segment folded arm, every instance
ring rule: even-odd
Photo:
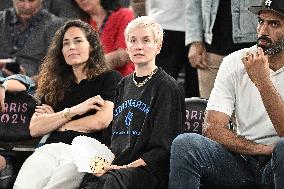
[[[104,129],[109,125],[112,120],[113,114],[113,109],[114,105],[113,102],[109,101],[104,101],[104,106],[103,106],[101,111],[97,111],[96,114],[88,116],[82,118],[77,120],[73,120],[68,122],[58,129],[61,131],[70,130],[72,130],[80,132],[84,132],[86,133],[100,130]]]
[[[59,112],[54,112],[52,108],[44,103],[42,106],[37,106],[36,111],[31,120],[30,127],[30,132],[32,136],[41,136],[46,134],[55,130],[62,130],[62,125],[65,131],[65,129],[78,131],[85,132],[98,130],[104,127],[104,123],[106,127],[112,118],[112,114],[113,104],[110,102],[102,100],[100,96],[92,97],[81,103],[68,109],[63,110]],[[92,110],[98,110],[95,114],[81,118],[77,120],[71,121],[71,118],[77,115],[82,115]]]

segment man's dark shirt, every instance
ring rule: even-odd
[[[27,72],[27,75],[31,76],[38,74],[39,66],[45,54],[54,34],[64,22],[64,20],[55,16],[44,9],[40,9],[38,13],[28,21],[28,26],[23,30],[20,21],[15,12],[14,8],[10,8],[4,10],[0,12],[0,58],[12,58],[16,57],[16,62],[20,64],[24,67]]]
[[[78,7],[77,3],[73,0],[43,0],[42,3],[43,8],[47,10],[51,13],[59,17],[72,19],[81,18],[81,17],[85,18],[85,13]],[[12,0],[0,0],[0,11],[5,10],[3,9],[9,8],[13,6],[13,4]]]

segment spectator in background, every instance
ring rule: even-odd
[[[147,15],[152,17],[160,23],[164,31],[164,43],[160,53],[157,57],[157,65],[163,68],[164,72],[165,71],[174,78],[177,79],[182,68],[185,68],[185,81],[184,85],[185,93],[185,97],[190,97],[199,96],[197,72],[195,68],[191,67],[190,62],[189,64],[187,55],[188,51],[188,47],[185,46],[185,0],[180,0],[176,1],[170,0],[146,0],[147,8]]]
[[[75,18],[84,17],[84,13],[79,8],[74,0],[43,0],[42,4],[43,8],[47,9],[49,12],[59,17],[66,18]],[[0,3],[0,10],[5,10],[3,9],[9,8],[13,6],[12,0],[1,0]]]
[[[146,0],[130,0],[130,6],[134,12],[135,13],[135,17],[144,16],[146,15],[146,3],[145,5],[146,1],[145,3]]]
[[[262,6],[253,6],[249,9],[258,16],[257,39],[257,45],[237,51],[224,58],[218,72],[214,86],[207,105],[207,110],[203,127],[205,137],[197,134],[189,133],[183,134],[177,137],[172,144],[171,153],[170,189],[183,189],[189,187],[193,189],[200,189],[200,183],[207,184],[210,188],[251,189],[284,189],[284,115],[284,60],[284,0],[264,0]],[[236,111],[237,127],[237,133],[230,130],[228,125],[232,112]]]
[[[124,76],[128,75],[134,71],[134,66],[132,62],[130,62],[128,55],[126,52],[126,46],[124,38],[124,30],[129,22],[134,18],[134,14],[130,9],[126,8],[122,8],[120,5],[119,0],[101,0],[91,1],[79,0],[75,0],[80,8],[84,11],[89,15],[88,23],[93,26],[94,29],[98,31],[103,47],[105,55],[106,63],[111,69],[116,69]]]
[[[186,45],[191,45],[188,54],[189,61],[193,67],[198,68],[198,76],[200,97],[208,99],[211,91],[213,87],[216,75],[223,58],[225,56],[235,51],[243,48],[252,46],[256,40],[256,30],[257,20],[256,16],[249,12],[247,8],[252,5],[256,5],[261,3],[261,0],[186,0],[186,14],[185,18],[186,28],[186,37],[185,41]]]
[[[0,51],[0,66],[5,68],[7,67],[11,67],[12,63],[10,64],[6,63],[9,62],[14,61],[14,69],[9,70],[17,70],[19,71],[21,67],[22,73],[26,73],[29,77],[38,74],[38,70],[41,63],[42,59],[46,53],[48,47],[52,37],[57,29],[63,24],[64,20],[58,18],[42,8],[42,0],[35,0],[31,1],[27,0],[13,0],[13,7],[4,10],[0,12],[0,44],[1,42]],[[15,64],[18,64],[18,70],[15,65]],[[14,74],[10,72],[7,75]]]
[[[4,10],[5,9],[9,8],[13,6],[13,4],[12,0],[1,0],[0,3],[0,11]]]
[[[59,17],[70,19],[80,18],[86,16],[84,12],[79,8],[74,0],[43,0],[43,7],[53,14]]]
[[[121,6],[125,7],[129,7],[130,8],[134,11],[135,15],[135,17],[141,16],[145,16],[146,15],[145,10],[145,0],[120,0],[120,2]]]
[[[83,174],[78,172],[73,160],[71,153],[70,145],[72,141],[76,136],[83,135],[95,138],[103,143],[103,134],[102,130],[106,128],[112,120],[113,110],[113,101],[117,84],[121,78],[120,74],[116,71],[106,69],[103,50],[97,34],[90,25],[82,21],[76,20],[72,20],[67,22],[55,35],[43,62],[40,72],[37,86],[36,95],[41,98],[42,105],[37,106],[29,126],[31,135],[34,137],[42,136],[50,133],[45,145],[39,148],[26,160],[21,169],[14,185],[14,189],[21,188],[37,189],[42,188],[69,188],[67,189],[77,188],[81,181]]]

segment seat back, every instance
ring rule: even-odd
[[[7,149],[11,149],[19,143],[23,143],[25,141],[36,140],[30,136],[29,127],[30,121],[33,114],[36,106],[38,102],[33,96],[26,92],[21,92],[16,94],[6,94],[5,103],[5,111],[0,113],[0,147]]]
[[[193,97],[189,98],[185,98],[186,114],[186,118],[184,131],[182,132],[189,133],[195,133],[202,134],[202,127],[204,120],[205,112],[207,104],[207,100],[202,98],[196,97]]]
[[[6,93],[5,104],[5,111],[0,113],[0,154],[4,156],[6,160],[7,165],[5,169],[0,172],[0,188],[5,189],[12,188],[17,175],[20,168],[27,157],[32,154],[38,143],[41,138],[31,138],[29,130],[29,126],[31,118],[35,110],[35,108],[38,102],[34,97],[26,92],[22,92],[15,94],[10,94]]]

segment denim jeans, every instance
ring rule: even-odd
[[[225,188],[232,189],[236,188],[257,189],[284,189],[284,139],[282,139],[276,144],[271,158],[268,156],[253,156],[236,154],[227,150],[220,144],[200,135],[192,133],[186,133],[178,136],[173,142],[171,150],[170,168],[169,185],[169,189],[197,189],[204,184],[206,188],[216,188],[221,189]]]

